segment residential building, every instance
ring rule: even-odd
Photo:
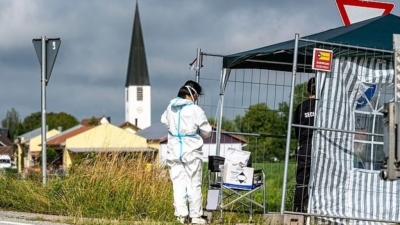
[[[0,155],[9,155],[11,158],[12,160],[14,157],[14,144],[6,135],[2,134],[0,134]]]
[[[34,167],[38,162],[38,158],[41,152],[42,134],[42,130],[39,126],[39,128],[21,135],[17,137],[18,138],[14,141],[16,148],[15,161],[17,165],[18,172],[22,172],[23,169],[28,168]],[[48,127],[46,127],[46,142],[50,138],[60,133],[60,131],[56,129],[51,129],[53,130],[48,131]]]
[[[119,127],[127,131],[135,134],[136,133],[140,130],[142,130],[139,127],[127,121],[119,125]]]
[[[159,150],[159,162],[166,162],[166,157],[168,138],[167,139],[168,129],[161,123],[157,123],[145,129],[138,131],[137,134],[147,139],[148,146]],[[225,153],[228,148],[232,148],[242,150],[242,147],[248,143],[248,142],[244,137],[237,135],[226,133],[223,129],[221,133],[220,144],[220,156],[225,156]],[[202,148],[203,154],[203,161],[208,163],[208,155],[216,155],[217,148],[216,141],[216,127],[212,125],[213,131],[212,135],[208,138],[204,139],[204,144]]]
[[[82,154],[92,152],[148,152],[157,154],[157,150],[148,146],[146,139],[138,135],[134,134],[114,125],[106,123],[87,129],[84,131],[79,133],[65,138],[63,154],[63,165],[67,167],[71,166],[74,158]]]

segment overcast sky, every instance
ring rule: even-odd
[[[41,100],[40,65],[31,40],[43,36],[50,38],[61,38],[61,45],[46,92],[47,112],[65,112],[75,116],[78,120],[95,116],[110,116],[113,124],[117,125],[125,121],[124,106],[124,88],[136,0],[0,0],[0,72],[2,87],[0,91],[1,100],[0,109],[0,119],[4,119],[7,111],[14,107],[19,113],[22,119],[34,112],[41,111]],[[296,32],[303,36],[342,26],[342,22],[334,0],[303,0],[299,1],[287,0],[224,0],[185,0],[138,0],[152,91],[152,123],[158,122],[162,112],[171,98],[175,97],[178,89],[186,80],[195,78],[195,72],[188,69],[188,65],[196,56],[197,47],[208,53],[231,54],[293,39]],[[393,13],[399,16],[399,8],[395,8]]]

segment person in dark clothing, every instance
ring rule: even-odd
[[[312,138],[313,134],[313,129],[307,128],[295,127],[295,135],[298,141],[297,158],[296,183],[294,197],[293,211],[298,212],[307,212],[308,200],[308,188],[310,175],[311,161]],[[295,110],[294,115],[293,124],[308,126],[314,126],[315,106],[315,78],[313,77],[307,82],[308,99],[299,104]]]

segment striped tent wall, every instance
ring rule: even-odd
[[[310,185],[310,201],[309,205],[310,213],[315,214],[332,216],[318,218],[319,222],[329,222],[329,224],[383,224],[378,222],[354,220],[354,218],[390,221],[400,221],[400,206],[399,201],[400,185],[399,181],[385,181],[380,179],[378,171],[360,169],[353,167],[354,155],[354,134],[327,130],[318,130],[314,132],[313,145],[312,170]],[[334,58],[332,73],[318,72],[317,76],[321,79],[319,100],[317,104],[315,126],[323,128],[336,129],[344,131],[355,131],[355,122],[354,107],[358,94],[358,90],[363,83],[369,83],[393,85],[393,65],[376,59],[354,58],[342,58]]]

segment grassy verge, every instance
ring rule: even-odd
[[[46,185],[42,184],[41,173],[29,175],[26,179],[21,179],[17,174],[8,172],[0,175],[0,189],[2,193],[0,197],[0,208],[6,210],[69,216],[73,218],[92,218],[112,220],[123,223],[127,221],[164,222],[174,221],[173,208],[172,186],[169,177],[168,172],[165,168],[153,167],[150,172],[146,166],[150,159],[140,155],[111,153],[107,154],[86,155],[78,164],[72,166],[68,176],[62,177],[49,178]],[[283,164],[273,163],[254,164],[254,168],[263,168],[266,172],[267,198],[268,211],[278,211],[280,205],[283,174]],[[247,213],[225,213],[226,222],[248,221]],[[206,182],[204,182],[203,193],[206,200],[207,187]],[[293,176],[289,176],[289,184],[293,182]],[[254,198],[261,198],[261,194],[256,194]],[[293,164],[288,171],[293,171]],[[207,171],[207,164],[203,169]],[[287,198],[290,203],[290,194]],[[108,224],[104,222],[98,224]]]

